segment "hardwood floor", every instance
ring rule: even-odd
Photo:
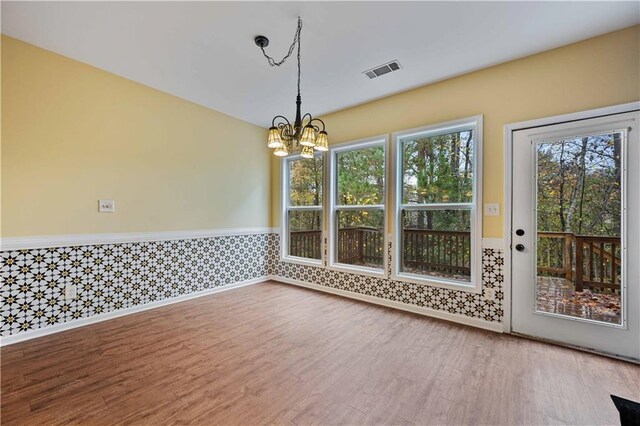
[[[2,348],[1,424],[225,424],[591,424],[618,424],[618,417],[609,397],[609,393],[640,401],[640,366],[574,350],[467,327],[282,284],[265,283],[196,299]]]

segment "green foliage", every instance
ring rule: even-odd
[[[537,186],[538,232],[570,232],[583,235],[608,236],[619,236],[621,225],[621,134],[606,134],[537,144]]]
[[[290,190],[289,199],[290,206],[322,206],[322,200],[323,158],[320,156],[309,159],[303,159],[291,160],[288,162],[289,166],[289,186]]]
[[[385,155],[383,147],[377,146],[337,154],[337,197],[336,204],[341,205],[379,205],[385,203]],[[368,210],[343,210],[338,212],[340,228],[365,227],[372,227],[383,231],[384,219],[382,211]]]
[[[445,203],[458,203],[473,202],[473,131],[463,131],[433,136],[412,138],[403,140],[403,203],[408,204]]]
[[[471,220],[470,210],[434,210],[430,211],[408,210],[403,211],[402,219],[404,228],[433,230],[440,231],[458,231],[469,232]]]
[[[384,187],[385,179],[384,166],[385,160],[383,147],[372,147],[363,149],[341,153],[338,154],[337,163],[337,167],[338,181],[337,182],[338,192],[336,201],[338,205],[369,205],[384,204]]]
[[[292,206],[322,206],[323,181],[323,160],[321,155],[310,159],[301,159],[288,161],[289,171],[289,204]],[[290,229],[293,231],[322,230],[322,214],[318,211],[291,211],[288,218]]]
[[[463,131],[431,136],[414,138],[402,140],[403,148],[403,204],[455,203],[469,203],[473,201],[473,168],[474,140],[472,131]],[[470,226],[469,213],[465,210],[448,210],[443,213],[435,211],[416,211],[406,215],[403,220],[405,228],[445,230],[468,230]]]
[[[384,214],[382,210],[338,210],[338,223],[339,229],[362,227],[365,227],[377,229],[383,232],[384,224]]]

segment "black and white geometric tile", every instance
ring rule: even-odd
[[[164,241],[5,251],[0,252],[0,335],[7,336],[184,295],[266,276],[288,278],[418,306],[500,323],[503,316],[504,256],[500,249],[483,249],[483,289],[491,288],[495,290],[495,300],[487,300],[484,295],[335,271],[324,268],[281,262],[279,253],[279,234],[272,233]],[[66,284],[76,284],[77,298],[65,301]]]
[[[487,248],[483,250],[482,268],[483,294],[475,294],[467,292],[404,282],[331,270],[325,268],[289,263],[280,261],[279,234],[269,234],[269,275],[276,276],[358,293],[412,305],[423,307],[498,323],[502,322],[503,312],[504,257],[502,250]],[[493,300],[489,300],[484,296],[487,288],[493,289],[495,293]]]
[[[0,252],[0,328],[2,337],[157,301],[257,278],[267,275],[268,234],[254,234],[168,241],[6,251]],[[76,285],[77,298],[65,301],[65,287],[71,283]]]

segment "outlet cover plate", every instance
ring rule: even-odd
[[[484,204],[484,215],[487,216],[499,216],[500,214],[500,204],[496,203],[488,203]]]
[[[99,212],[106,213],[114,213],[115,211],[115,201],[113,200],[99,200]]]
[[[65,288],[65,299],[66,301],[70,301],[76,299],[77,295],[77,288],[75,284],[67,284]]]
[[[485,300],[487,300],[491,301],[495,300],[495,289],[493,288],[485,288],[484,291],[484,296]]]

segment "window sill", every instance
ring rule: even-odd
[[[347,264],[336,263],[329,265],[327,269],[334,271],[341,272],[350,273],[359,275],[370,276],[378,278],[386,278],[386,274],[384,268],[376,268],[356,266],[349,265]]]
[[[299,264],[299,265],[319,267],[323,267],[323,264],[322,260],[313,259],[297,257],[289,256],[281,256],[280,261],[286,263]]]
[[[403,282],[433,287],[444,288],[458,291],[462,291],[475,294],[482,294],[482,286],[477,283],[473,282],[468,283],[468,284],[458,281],[443,279],[439,279],[435,277],[412,274],[397,274],[393,273],[391,279],[395,281]]]

